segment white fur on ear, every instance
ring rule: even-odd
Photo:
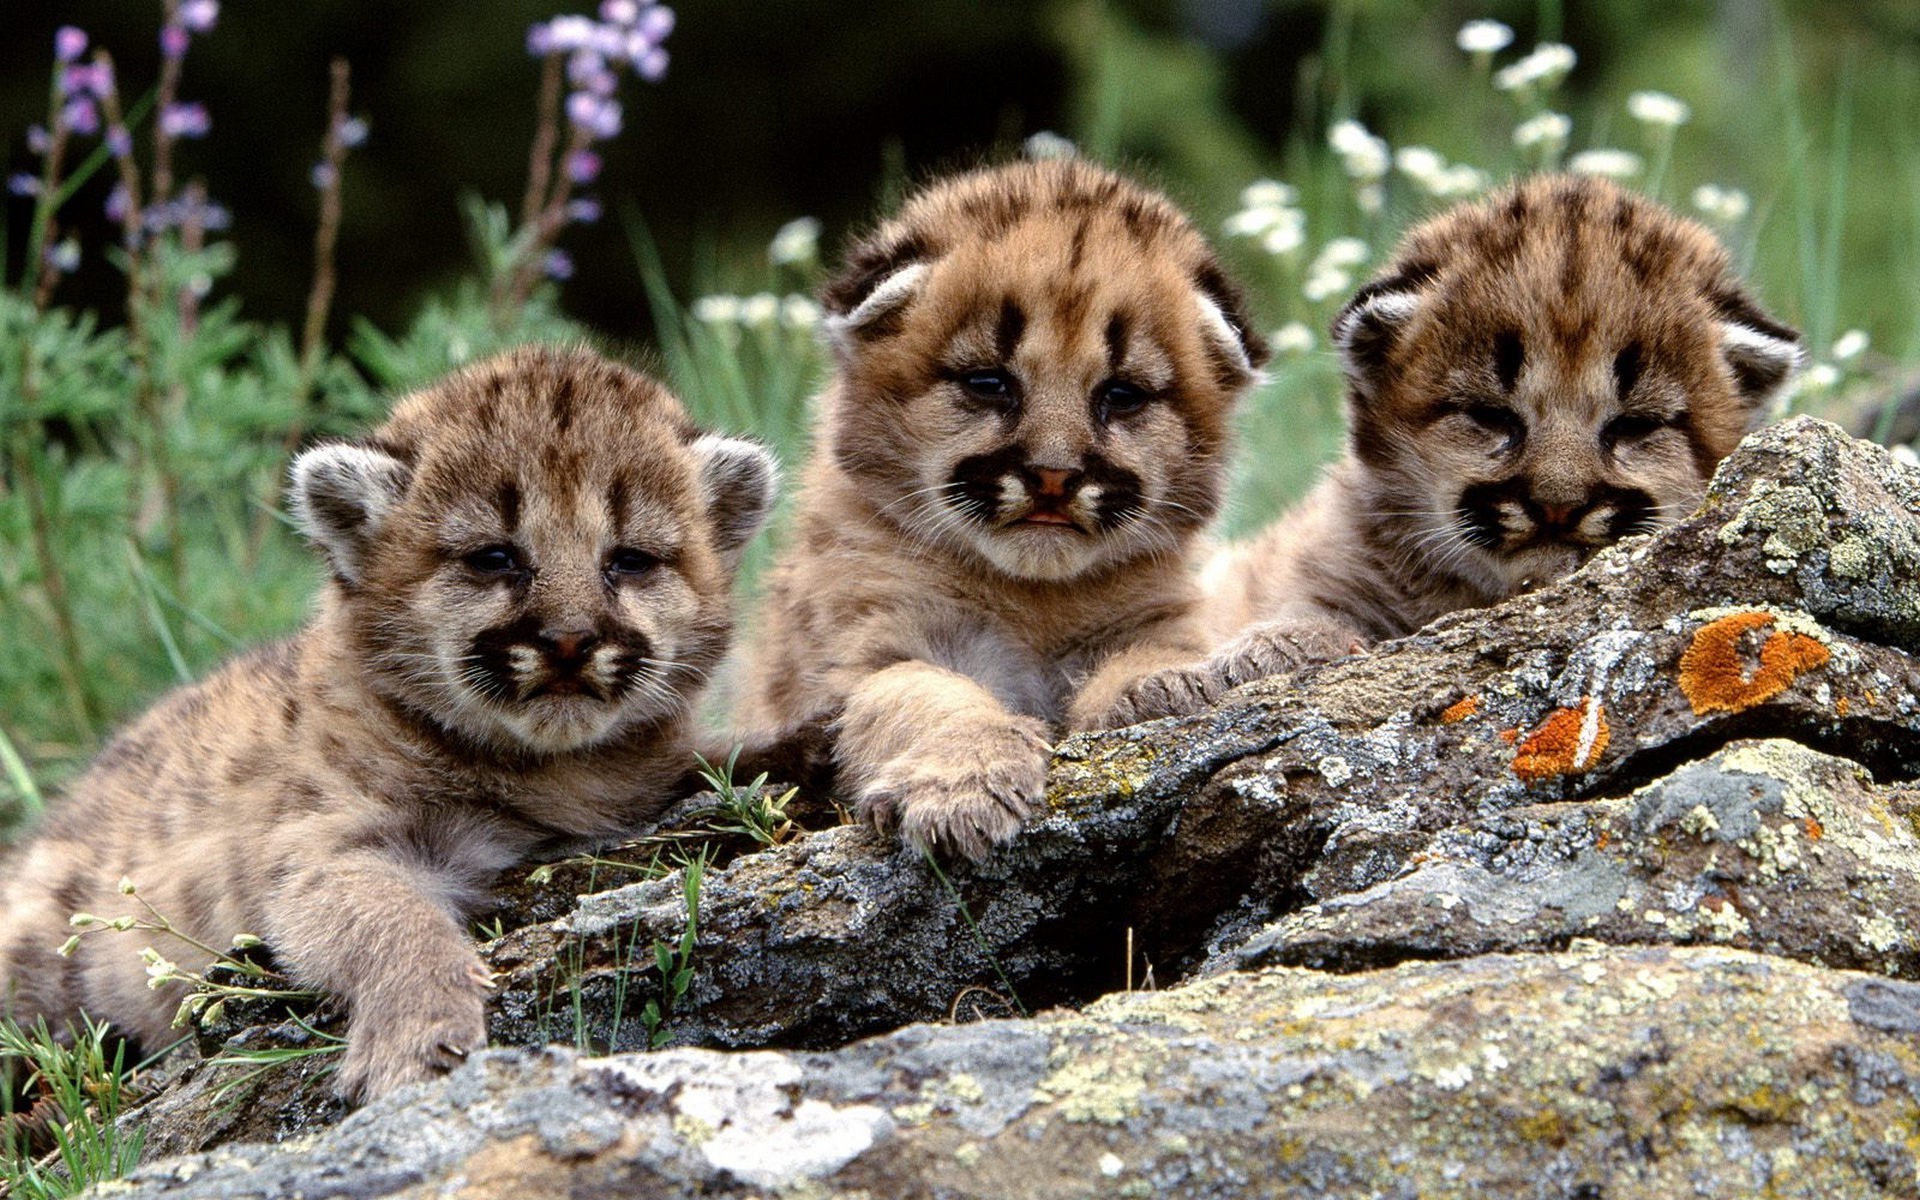
[[[338,443],[316,446],[297,457],[290,470],[289,506],[296,525],[324,551],[340,581],[352,585],[360,582],[367,547],[388,515],[404,495],[412,471],[403,462],[379,450],[358,444]]]
[[[700,462],[699,481],[713,521],[717,547],[729,564],[737,564],[739,552],[770,516],[778,495],[779,467],[771,451],[751,440],[709,434],[699,437],[690,447]]]
[[[1376,379],[1383,368],[1395,334],[1419,309],[1424,297],[1417,291],[1382,291],[1352,302],[1337,316],[1332,327],[1332,339],[1339,353],[1343,369],[1357,394],[1363,398],[1372,396]]]
[[[1805,364],[1806,354],[1797,338],[1783,337],[1735,320],[1724,320],[1720,326],[1722,354],[1732,372],[1737,390],[1751,407],[1756,423],[1765,416],[1768,404]]]
[[[859,331],[871,323],[903,306],[917,294],[929,271],[927,263],[913,263],[886,276],[854,307],[843,316],[829,316],[825,322],[825,327],[835,343],[844,348],[850,347]]]
[[[1250,383],[1260,383],[1262,376],[1251,360],[1244,340],[1216,301],[1203,292],[1196,291],[1195,296],[1200,312],[1203,330],[1208,339],[1217,345],[1230,364],[1246,376]]]

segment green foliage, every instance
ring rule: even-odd
[[[653,945],[653,966],[659,977],[659,995],[648,1000],[642,1010],[641,1019],[650,1049],[666,1045],[672,1035],[666,1026],[677,1003],[685,996],[692,979],[692,960],[698,933],[699,896],[707,861],[705,852],[687,858],[683,864],[683,892],[686,909],[685,925],[677,942],[656,941]]]
[[[122,1131],[115,1123],[124,1106],[129,1073],[123,1062],[124,1047],[101,1026],[89,1022],[67,1039],[55,1038],[43,1021],[26,1030],[10,1020],[0,1020],[0,1194],[24,1200],[49,1200],[76,1195],[95,1184],[123,1176],[138,1162],[142,1139],[138,1131]],[[29,1129],[41,1126],[54,1145],[51,1152],[36,1159],[28,1148]],[[14,1119],[10,1079],[31,1102]]]
[[[698,754],[699,773],[719,799],[715,811],[707,816],[707,825],[715,834],[744,836],[763,847],[775,846],[793,836],[795,825],[787,814],[788,807],[797,794],[797,787],[775,795],[766,786],[768,775],[763,772],[746,785],[736,785],[733,776],[741,747],[736,745],[725,762],[716,766]]]

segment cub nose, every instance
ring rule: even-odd
[[[1572,503],[1538,503],[1543,525],[1551,529],[1563,529],[1569,527],[1582,506]]]
[[[556,662],[569,665],[577,664],[600,640],[598,633],[588,628],[547,628],[541,630],[538,636],[539,645]]]
[[[1075,469],[1036,467],[1028,470],[1030,487],[1036,497],[1041,497],[1058,499],[1067,497],[1081,478],[1082,472]]]

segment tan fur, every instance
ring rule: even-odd
[[[309,450],[294,466],[293,509],[334,567],[313,622],[292,639],[241,657],[204,681],[174,692],[111,742],[32,842],[8,863],[0,890],[0,1013],[59,1024],[85,1010],[154,1048],[168,1043],[181,985],[149,990],[139,955],[144,946],[197,971],[210,959],[189,944],[152,933],[91,933],[69,959],[54,956],[76,911],[108,919],[145,911],[115,886],[123,876],[164,916],[216,948],[243,931],[261,936],[293,981],[342,996],[352,1025],[337,1083],[348,1096],[376,1095],[450,1065],[485,1040],[481,1001],[489,979],[461,924],[494,873],[538,850],[621,835],[653,816],[688,763],[689,706],[703,674],[725,651],[734,557],[770,500],[771,462],[756,446],[697,435],[674,398],[652,380],[583,352],[519,350],[406,397],[370,439]],[[492,547],[510,550],[521,566],[497,571]]]
[[[1695,507],[1716,464],[1755,423],[1800,361],[1798,334],[1765,316],[1733,275],[1726,251],[1706,228],[1600,179],[1549,175],[1523,182],[1483,201],[1457,207],[1411,231],[1388,266],[1352,300],[1333,325],[1349,384],[1349,450],[1305,500],[1262,535],[1219,552],[1203,574],[1212,636],[1225,644],[1206,665],[1141,680],[1134,692],[1142,716],[1193,710],[1229,686],[1408,633],[1447,612],[1493,603],[1566,574],[1616,539],[1678,519]]]
[[[774,570],[741,724],[764,730],[831,713],[840,717],[836,764],[861,816],[884,826],[897,823],[907,841],[979,855],[1014,832],[1039,800],[1053,731],[1113,724],[1123,684],[1144,672],[1191,658],[1205,642],[1192,618],[1194,537],[1220,503],[1230,408],[1266,355],[1203,238],[1167,199],[1084,161],[1051,161],[980,170],[932,185],[857,246],[824,297],[839,368],[822,397],[814,454],[804,480],[793,542]]]

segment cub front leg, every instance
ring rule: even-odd
[[[1257,679],[1292,673],[1312,664],[1329,661],[1367,649],[1363,634],[1344,618],[1316,606],[1296,605],[1274,619],[1250,627],[1200,661],[1153,672],[1129,683],[1108,711],[1108,728],[1162,717],[1190,715],[1208,708],[1230,689]]]
[[[349,1014],[348,1046],[335,1081],[340,1096],[357,1104],[451,1069],[487,1042],[483,999],[491,988],[491,976],[464,932],[449,898],[459,889],[444,872],[396,854],[364,852],[325,857],[325,846],[314,846],[304,868],[296,867],[273,897],[265,932],[269,943],[295,979],[344,998]]]
[[[1045,724],[1037,719],[1008,711],[990,692],[969,677],[919,660],[886,667],[863,680],[848,698],[842,715],[837,754],[841,775],[855,799],[857,815],[884,830],[896,828],[909,845],[958,853],[978,861],[995,845],[1013,837],[1044,796],[1050,751]]]

